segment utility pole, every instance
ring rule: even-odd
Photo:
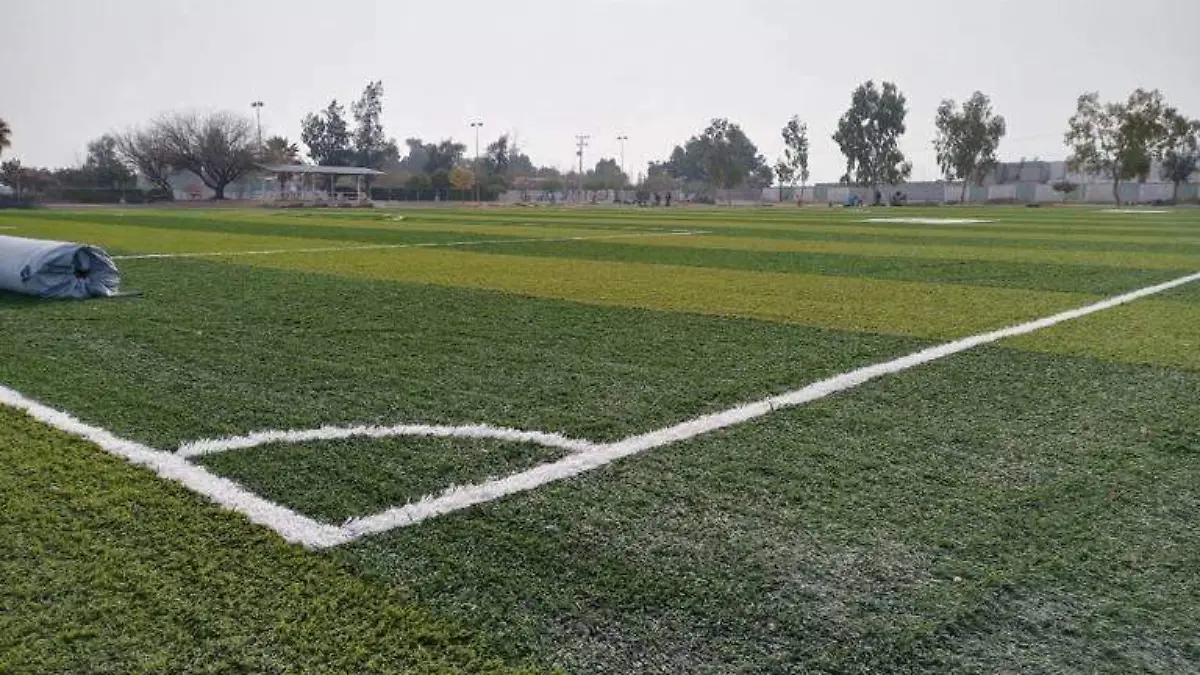
[[[628,139],[627,135],[621,134],[617,138],[620,144],[620,168],[622,177],[628,178],[625,172],[625,143]]]
[[[583,164],[584,148],[587,146],[590,135],[576,135],[577,149],[577,155],[579,159],[578,187],[580,204],[583,202],[584,176]]]
[[[261,150],[263,146],[261,119],[261,108],[264,106],[264,102],[260,100],[256,100],[250,104],[255,109],[257,132],[257,136],[258,146]]]
[[[479,145],[479,138],[480,130],[483,126],[482,121],[474,121],[469,124],[475,131],[475,161],[473,169],[475,188],[475,201],[480,202],[480,194],[479,177],[478,173],[480,156]]]

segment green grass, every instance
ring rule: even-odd
[[[502,661],[487,657],[471,633],[418,607],[403,588],[353,577],[334,559],[309,554],[171,484],[167,484],[84,443],[48,429],[8,409],[0,408],[0,542],[0,673],[301,672],[508,672]]]
[[[559,485],[356,544],[337,553],[373,579],[414,580],[415,595],[449,612],[487,625],[498,646],[535,644],[552,662],[574,671],[678,670],[942,672],[1080,670],[1183,672],[1200,664],[1200,575],[1200,494],[1199,375],[1042,356],[992,348],[887,379],[876,385],[721,434],[649,453]]]
[[[888,377],[804,407],[616,462],[593,472],[321,553],[306,552],[173,486],[5,409],[0,413],[0,651],[0,672],[359,672],[492,671],[511,666],[584,672],[1200,672],[1200,432],[1200,283]],[[1098,213],[1098,209],[778,209],[445,209],[357,212],[139,209],[0,213],[7,234],[90,241],[118,253],[238,251],[419,244],[423,247],[279,255],[119,261],[126,283],[144,298],[52,304],[0,294],[0,383],[118,433],[166,450],[199,438],[330,424],[486,423],[605,441],[637,434],[961,336],[1024,321],[1200,270],[1200,210],[1147,216]],[[559,450],[493,441],[399,438],[269,445],[196,460],[271,500],[332,524],[561,457]],[[862,223],[872,216],[981,217],[998,221],[972,225]],[[515,240],[638,235],[674,229],[706,234],[533,242]]]
[[[286,502],[304,513],[331,523],[340,523],[351,517],[378,512],[394,505],[407,503],[454,485],[468,484],[517,472],[565,456],[566,451],[530,444],[474,439],[421,439],[403,437],[387,439],[352,439],[291,444],[273,444],[247,450],[211,455],[201,458],[201,463],[219,474],[233,478],[246,487],[273,501]]]
[[[892,358],[927,344],[919,340],[622,308],[603,308],[427,286],[416,286],[187,261],[170,265],[146,261],[126,263],[131,279],[147,290],[145,298],[91,303],[17,304],[17,310],[0,314],[0,381],[131,437],[168,449],[188,440],[276,428],[312,428],[328,423],[484,423],[560,432],[584,438],[613,440],[878,360]],[[62,387],[62,372],[45,364],[65,363],[88,388]]]

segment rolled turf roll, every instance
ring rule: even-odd
[[[71,298],[110,297],[117,294],[120,280],[118,271],[112,259],[101,248],[75,243],[32,239],[0,235],[0,290],[46,298]]]

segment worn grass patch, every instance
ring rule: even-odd
[[[279,672],[509,672],[502,661],[486,656],[470,633],[429,613],[407,597],[402,588],[356,578],[334,561],[286,545],[273,534],[79,441],[54,432],[11,410],[0,407],[0,542],[0,673]]]

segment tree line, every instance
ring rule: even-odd
[[[383,81],[371,81],[347,110],[337,99],[301,119],[301,141],[309,161],[319,165],[369,167],[388,173],[376,182],[378,187],[433,192],[477,188],[491,196],[508,189],[555,191],[576,188],[591,191],[636,188],[659,193],[678,189],[715,198],[736,188],[805,186],[810,176],[808,126],[794,115],[781,128],[784,154],[770,165],[738,124],[719,117],[679,146],[664,160],[651,162],[635,187],[616,160],[604,156],[582,174],[534,164],[506,134],[488,143],[477,159],[466,157],[467,146],[450,138],[432,142],[410,137],[401,144],[386,135],[382,122],[384,91]],[[259,140],[250,117],[230,112],[208,113],[169,113],[135,128],[111,132],[88,144],[86,160],[80,166],[54,170],[26,168],[14,161],[0,163],[0,181],[34,190],[51,186],[66,189],[131,189],[138,173],[168,199],[173,190],[169,178],[181,169],[195,175],[221,200],[228,186],[264,164],[301,163],[300,145],[278,135]],[[1200,164],[1200,122],[1185,116],[1168,104],[1159,90],[1136,89],[1123,101],[1102,102],[1095,91],[1080,95],[1064,136],[1071,170],[1109,178],[1118,203],[1121,182],[1147,180],[1156,159],[1162,167],[1160,178],[1178,187],[1189,180]],[[855,88],[832,136],[846,161],[841,183],[870,188],[907,182],[913,167],[899,147],[909,111],[906,98],[894,83],[868,81]],[[999,146],[1008,129],[1004,117],[996,113],[988,96],[978,91],[960,104],[947,98],[936,108],[934,148],[943,177],[962,182],[961,200],[970,184],[980,184],[996,166]],[[11,145],[12,130],[0,119],[0,154]]]

